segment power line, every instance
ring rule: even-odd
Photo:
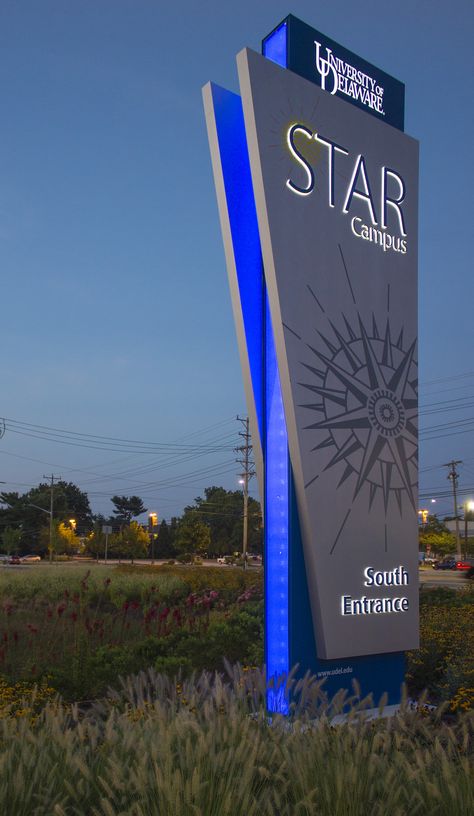
[[[470,371],[455,375],[448,376],[450,377],[439,378],[427,381],[421,382],[419,387],[425,387],[430,385],[450,382],[462,379],[474,377],[474,371]]]
[[[59,443],[94,449],[124,451],[131,451],[141,453],[167,454],[174,453],[188,453],[206,450],[216,451],[230,448],[230,446],[213,444],[186,444],[177,442],[167,443],[109,437],[93,434],[88,434],[29,423],[9,418],[5,420],[7,430],[11,432],[32,438],[45,439]]]

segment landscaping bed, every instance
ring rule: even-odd
[[[90,569],[63,566],[26,568],[26,572],[1,574],[0,579],[0,673],[4,683],[39,683],[55,689],[68,701],[89,700],[102,695],[119,677],[152,666],[163,672],[189,674],[203,669],[224,670],[223,659],[261,666],[263,661],[262,573],[229,568],[223,569],[196,567],[127,567],[107,568],[93,565]]]
[[[407,693],[397,717],[373,720],[363,716],[374,701],[342,693],[327,701],[323,684],[310,677],[292,684],[290,716],[266,715],[263,670],[263,623],[262,572],[198,567],[57,567],[0,573],[0,812],[20,816],[226,816],[395,816],[467,816],[474,811],[473,772],[473,591],[423,590],[421,594],[421,649],[407,654]],[[419,705],[413,708],[408,692],[417,698]]]
[[[41,565],[0,573],[0,675],[5,688],[20,683],[56,689],[68,701],[91,700],[101,696],[123,676],[151,667],[166,674],[188,676],[194,671],[211,670],[224,671],[224,658],[233,663],[261,667],[263,663],[263,574],[261,570],[244,571],[238,568],[182,567],[177,565],[104,567],[92,564],[91,568]],[[407,653],[407,681],[409,693],[417,699],[426,688],[430,704],[448,702],[451,712],[472,708],[474,704],[474,588],[468,584],[463,590],[423,589],[420,594],[421,648]]]

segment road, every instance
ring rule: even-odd
[[[133,562],[128,559],[124,559],[108,558],[106,562],[102,557],[98,561],[94,558],[77,557],[67,561],[57,561],[49,562],[49,558],[45,558],[40,562],[32,562],[12,565],[7,562],[0,562],[0,565],[7,569],[21,569],[30,568],[38,566],[49,566],[54,567],[58,566],[85,567],[95,566],[96,564],[113,567],[120,565],[124,566],[133,564],[136,566],[148,566],[153,564],[155,566],[162,566],[168,564],[169,560],[159,559],[137,559]],[[219,563],[214,559],[206,559],[202,561],[202,566],[207,566],[225,569],[229,569],[229,565],[224,565]],[[262,565],[261,561],[248,560],[248,568],[254,570],[261,569]],[[174,563],[179,566],[178,562]]]
[[[453,589],[460,589],[463,587],[468,586],[473,582],[467,581],[464,577],[464,572],[455,570],[435,570],[429,567],[419,569],[420,585],[429,588],[443,587]]]

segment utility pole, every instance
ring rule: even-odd
[[[248,486],[250,478],[256,473],[252,468],[252,464],[250,459],[250,455],[252,448],[250,441],[249,418],[244,416],[244,418],[237,416],[236,418],[242,425],[245,430],[239,431],[239,435],[243,438],[244,444],[235,448],[236,452],[242,455],[236,461],[243,466],[243,471],[240,475],[240,482],[243,486],[243,499],[244,503],[243,510],[243,532],[242,551],[244,571],[247,567],[248,520]]]
[[[450,468],[447,478],[452,482],[453,491],[454,509],[456,536],[456,556],[457,560],[461,560],[462,557],[459,524],[457,501],[457,483],[459,476],[456,470],[456,465],[462,464],[462,460],[454,460],[443,465]]]
[[[50,518],[49,543],[49,559],[52,563],[53,543],[53,520],[54,498],[54,484],[55,480],[60,481],[62,477],[53,475],[49,476],[43,474],[43,478],[50,480],[50,512],[49,510]]]

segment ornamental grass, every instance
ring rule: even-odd
[[[472,713],[460,713],[447,724],[444,711],[430,712],[421,706],[414,712],[405,701],[398,716],[388,719],[371,719],[364,713],[372,701],[341,696],[328,703],[319,683],[309,676],[293,686],[294,703],[290,718],[267,717],[264,707],[264,681],[259,670],[228,669],[228,679],[207,673],[185,680],[172,680],[151,670],[124,681],[119,689],[84,714],[57,701],[46,706],[38,718],[4,716],[0,721],[0,812],[11,816],[231,816],[445,816],[470,816],[474,811]],[[342,722],[335,717],[349,703],[350,711]]]

